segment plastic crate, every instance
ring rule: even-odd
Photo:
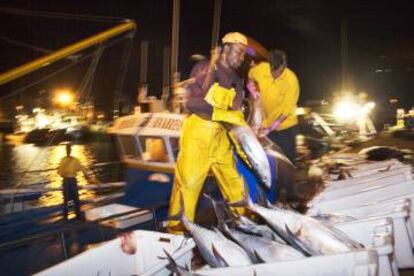
[[[387,186],[392,185],[398,185],[399,183],[403,183],[409,180],[405,178],[404,175],[398,175],[400,176],[388,177],[381,179],[376,180],[378,181],[374,181],[358,184],[360,185],[354,185],[342,186],[341,188],[333,189],[326,189],[315,198],[314,197],[314,201],[320,201],[326,199],[332,199],[346,196],[370,190]]]
[[[299,260],[271,263],[259,264],[248,266],[203,269],[196,271],[197,275],[215,275],[238,276],[249,276],[254,275],[258,276],[279,275],[285,275],[294,276],[298,275],[302,276],[339,275],[377,275],[378,263],[378,257],[375,250],[362,250],[341,254],[318,256],[311,257]]]
[[[114,227],[123,229],[137,224],[146,222],[150,221],[154,219],[153,214],[154,213],[147,209],[142,209],[126,205],[118,204],[111,204],[99,207],[98,207],[85,211],[85,216],[86,220],[90,221],[94,221],[114,215],[134,211],[138,211],[131,214],[126,215],[117,217],[100,223]]]
[[[98,275],[170,275],[171,271],[166,267],[169,263],[165,256],[164,249],[181,265],[191,265],[191,260],[193,256],[192,251],[195,245],[193,239],[187,239],[182,236],[149,231],[138,230],[133,232],[135,238],[137,251],[132,255],[127,254],[122,251],[119,238],[109,241],[98,247],[91,249],[76,256],[68,260],[36,274],[40,276],[71,275],[83,276]]]
[[[331,181],[327,182],[325,187],[324,192],[338,189],[342,189],[348,187],[358,186],[365,183],[370,183],[375,182],[375,183],[398,182],[403,182],[412,179],[411,169],[403,168],[398,168],[398,169],[382,172],[372,175],[368,175],[363,177],[357,178],[350,178],[341,180]]]
[[[393,223],[392,219],[386,218],[379,218],[381,219],[359,220],[337,224],[334,226],[356,241],[362,243],[365,247],[376,250],[378,255],[378,276],[398,275],[398,270],[396,264],[393,243]]]
[[[408,225],[407,221],[410,213],[409,206],[402,204],[404,205],[399,205],[400,210],[396,209],[387,213],[382,213],[375,216],[371,216],[368,218],[364,218],[367,220],[374,219],[387,218],[392,219],[393,223],[394,235],[394,243],[396,259],[397,266],[400,268],[410,268],[414,267],[414,258],[410,236]],[[343,209],[338,211],[330,210],[329,213],[347,215],[354,216],[358,213],[353,209],[358,209],[358,207],[353,208]]]
[[[414,181],[410,180],[392,185],[381,186],[377,187],[376,186],[368,188],[361,190],[357,193],[341,197],[329,199],[320,197],[307,204],[311,209],[315,208],[323,212],[328,213],[332,210],[337,210],[346,209],[365,204],[369,202],[380,202],[379,198],[384,200],[388,198],[393,198],[410,194],[414,193]]]

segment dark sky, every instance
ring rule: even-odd
[[[407,107],[414,104],[414,34],[414,1],[335,1],[331,0],[295,1],[262,1],[223,0],[222,8],[220,36],[229,31],[240,31],[259,41],[267,48],[281,48],[287,52],[289,65],[298,75],[301,86],[301,102],[312,99],[327,98],[341,89],[341,22],[346,22],[347,47],[348,57],[346,61],[350,82],[355,92],[365,91],[375,100],[385,100],[391,97],[399,97]],[[138,25],[133,44],[124,88],[124,92],[132,101],[137,90],[139,73],[139,47],[141,41],[149,41],[149,56],[148,81],[151,94],[159,94],[161,90],[163,48],[171,44],[172,0],[130,1],[91,0],[85,1],[16,0],[0,2],[0,7],[75,14],[81,14],[134,19]],[[52,50],[57,49],[115,25],[117,23],[10,15],[1,13],[0,42],[1,59],[0,70],[5,71],[44,54],[6,41],[10,39]],[[211,40],[214,0],[181,0],[179,68],[183,78],[187,77],[193,63],[189,58],[192,53],[208,54]],[[98,66],[93,88],[96,104],[108,109],[113,92],[116,88],[123,53],[127,46],[125,40],[104,53]],[[90,62],[90,58],[81,65],[28,89],[12,101],[23,101],[38,95],[40,90],[49,91],[58,85],[78,88]],[[66,65],[70,62],[63,61],[0,87],[0,97],[10,93]]]

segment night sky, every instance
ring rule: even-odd
[[[300,103],[305,104],[308,100],[328,98],[341,89],[341,24],[345,25],[348,44],[347,66],[350,86],[354,92],[366,92],[374,101],[385,103],[390,97],[397,97],[405,107],[411,107],[414,103],[414,1],[332,1],[327,0],[301,1],[254,1],[222,0],[220,37],[228,31],[240,31],[260,42],[268,49],[279,48],[287,51],[289,67],[298,75],[301,86]],[[140,41],[149,41],[148,74],[149,94],[159,95],[161,91],[162,75],[162,58],[163,48],[171,44],[172,12],[172,0],[134,1],[112,1],[108,0],[92,1],[19,1],[0,1],[0,7],[40,11],[104,16],[106,22],[33,17],[0,13],[2,23],[0,27],[0,47],[1,55],[0,70],[5,71],[43,55],[43,52],[12,43],[11,40],[26,43],[48,50],[56,50],[76,41],[116,25],[117,18],[131,18],[139,24],[134,38],[123,92],[129,101],[134,102],[139,81]],[[214,1],[181,0],[179,70],[185,79],[194,63],[189,57],[195,53],[208,55],[211,41]],[[112,99],[123,54],[128,45],[127,41],[122,41],[103,53],[93,85],[94,100],[99,109],[109,109],[112,105]],[[87,59],[82,64],[18,93],[7,101],[13,103],[29,101],[59,86],[78,88],[91,60]],[[70,60],[64,60],[2,86],[0,90],[0,98],[10,94],[56,70],[70,64]]]

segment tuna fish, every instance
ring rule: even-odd
[[[231,133],[232,138],[236,140],[236,146],[239,145],[245,154],[252,169],[258,177],[261,183],[268,188],[272,187],[271,186],[271,172],[269,163],[265,152],[263,148],[259,142],[251,128],[247,126],[240,126],[232,128]]]
[[[213,231],[190,222],[185,216],[181,220],[195,241],[199,249],[201,254],[207,263],[212,267],[219,267],[241,265],[250,265],[252,262],[245,251],[236,244],[228,239],[221,233],[217,230]],[[220,259],[216,257],[219,255]],[[225,262],[221,261],[225,259]]]
[[[170,264],[168,267],[175,275],[180,276],[196,276],[196,274],[192,273],[187,269],[178,265],[171,255],[164,249],[163,250]]]
[[[249,101],[249,105],[250,113],[248,119],[247,118],[248,123],[256,134],[262,125],[263,117],[261,105],[261,98],[259,97],[256,99],[250,99]]]
[[[277,241],[283,243],[283,240],[274,233],[273,230],[266,225],[261,225],[257,224],[245,216],[236,216],[229,211],[225,202],[216,201],[212,197],[207,194],[202,194],[211,201],[217,218],[218,224],[218,229],[225,231],[225,224],[231,224],[235,228],[245,233],[262,237],[266,239],[271,240]]]
[[[275,207],[270,208],[266,208],[250,203],[248,208],[259,215],[286,241],[297,249],[308,255],[320,255],[342,253],[361,248],[360,244],[354,241],[338,230],[328,225],[310,217],[300,214],[296,212]]]
[[[236,230],[237,229],[247,234],[259,236],[264,238],[268,240],[276,241],[280,243],[285,243],[280,237],[276,235],[274,231],[266,225],[257,224],[248,218],[244,216],[240,216],[235,222],[236,226]]]
[[[251,259],[257,263],[264,262],[273,262],[293,260],[301,259],[305,257],[304,255],[290,246],[273,241],[260,237],[246,234],[242,232],[226,227],[225,229],[225,233],[239,244],[249,255]]]
[[[354,221],[357,219],[355,218],[350,216],[344,215],[326,214],[320,214],[312,216],[312,217],[322,222],[330,224],[334,224],[346,222]]]

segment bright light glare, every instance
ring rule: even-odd
[[[41,113],[36,116],[36,127],[39,128],[44,128],[50,124],[50,121],[48,117],[44,114]]]
[[[375,104],[376,106],[375,102],[367,102],[365,105],[365,107],[369,110],[373,110],[371,109],[375,108]]]
[[[305,115],[306,113],[304,108],[302,107],[298,107],[296,110],[295,114],[299,116],[301,115]]]
[[[368,102],[364,104],[360,103],[352,97],[345,97],[338,101],[334,107],[333,114],[335,118],[339,121],[345,122],[356,121],[366,120],[366,116],[375,108],[375,102]]]
[[[360,114],[361,108],[359,105],[349,100],[345,100],[340,102],[335,106],[334,111],[333,113],[336,118],[341,121],[348,121],[354,119]]]
[[[72,93],[68,90],[58,90],[55,95],[55,102],[59,104],[64,106],[68,106],[72,104],[74,99]]]

